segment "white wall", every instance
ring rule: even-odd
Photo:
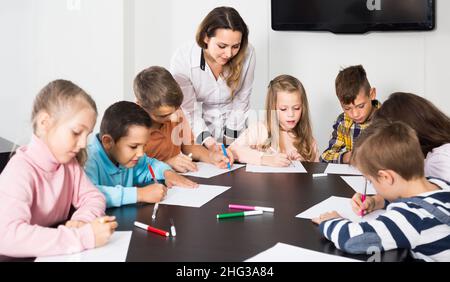
[[[5,0],[1,0],[0,5],[0,32],[1,36],[0,53],[0,84],[2,88],[0,95],[0,136],[13,141],[28,137],[29,133],[29,119],[31,111],[31,93],[35,91],[35,77],[33,74],[32,66],[35,59],[33,54],[34,40],[33,24],[36,16],[34,4],[26,0],[9,1]]]
[[[124,81],[124,15],[125,11],[123,0],[0,0],[0,33],[2,37],[0,48],[0,75],[2,90],[0,97],[0,114],[1,126],[0,135],[14,142],[21,144],[28,142],[31,132],[29,119],[33,99],[40,89],[51,80],[62,78],[71,80],[91,94],[97,103],[100,117],[107,106],[116,100],[123,99]]]
[[[266,89],[269,80],[282,72],[296,76],[304,83],[309,99],[315,136],[319,141],[320,150],[324,150],[330,134],[332,122],[341,111],[334,90],[334,80],[340,68],[355,64],[363,64],[367,71],[370,83],[378,89],[378,97],[383,101],[392,91],[410,91],[428,98],[445,112],[450,115],[450,97],[447,93],[447,82],[450,78],[448,67],[450,63],[450,19],[446,18],[445,11],[450,11],[450,1],[439,1],[437,8],[437,30],[430,32],[373,33],[361,35],[336,35],[326,32],[274,32],[270,26],[270,0],[236,0],[232,1],[192,0],[28,0],[0,0],[0,32],[2,40],[0,47],[0,83],[2,90],[0,97],[0,119],[13,121],[0,123],[0,135],[14,141],[29,137],[29,116],[32,99],[39,89],[50,80],[61,77],[73,80],[94,96],[100,110],[100,117],[105,108],[115,101],[123,99],[134,100],[132,89],[132,80],[139,71],[151,65],[169,66],[170,58],[177,47],[184,42],[194,39],[196,28],[205,15],[213,8],[221,5],[234,6],[240,13],[250,28],[250,41],[256,48],[257,63],[254,89],[251,100],[253,109],[263,109]],[[69,10],[67,4],[80,2],[80,10]]]
[[[320,151],[326,147],[330,135],[333,121],[341,111],[334,89],[334,80],[339,70],[344,67],[361,63],[366,69],[370,83],[377,88],[378,97],[382,102],[393,91],[408,91],[424,96],[432,101],[446,113],[450,115],[450,98],[447,94],[446,82],[450,77],[447,68],[450,64],[450,56],[448,50],[450,46],[450,19],[445,19],[444,11],[450,11],[450,1],[439,1],[437,19],[437,29],[432,32],[418,32],[372,33],[361,35],[337,35],[326,32],[281,32],[271,30],[270,17],[270,0],[224,1],[197,0],[193,1],[174,0],[164,1],[135,0],[135,73],[151,65],[160,65],[168,67],[170,58],[176,48],[183,42],[194,39],[196,29],[201,20],[212,8],[222,5],[232,6],[236,8],[249,26],[250,32],[250,42],[256,47],[257,63],[254,89],[251,101],[253,109],[264,109],[265,91],[268,81],[277,75],[285,73],[298,77],[305,86],[308,96],[315,137],[318,141]]]
[[[255,82],[252,100],[252,104],[258,105],[260,99],[264,97],[265,87],[268,77],[268,31],[270,27],[269,16],[270,11],[269,0],[251,0],[219,1],[197,0],[188,1],[178,0],[135,0],[135,55],[135,74],[146,68],[155,64],[169,68],[170,58],[177,48],[185,42],[194,41],[197,28],[203,18],[214,8],[220,6],[231,6],[236,8],[244,19],[250,30],[249,40],[256,50],[256,63]],[[134,99],[134,95],[126,96],[127,99]]]
[[[309,100],[315,135],[319,142],[320,151],[326,147],[334,119],[341,112],[334,90],[334,80],[340,68],[356,64],[362,64],[366,69],[369,81],[377,90],[377,97],[383,102],[393,92],[399,91],[410,92],[423,96],[429,99],[448,115],[450,114],[450,98],[447,94],[446,82],[450,77],[448,69],[450,62],[450,55],[448,51],[450,46],[450,19],[445,18],[444,11],[450,11],[450,1],[440,1],[437,10],[437,29],[431,32],[394,32],[372,33],[361,35],[336,35],[325,32],[280,32],[270,31],[269,39],[270,45],[269,57],[270,61],[269,76],[272,77],[283,72],[291,74],[299,78],[305,85]]]

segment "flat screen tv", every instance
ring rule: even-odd
[[[435,26],[435,4],[436,0],[271,0],[271,17],[273,30],[326,31],[330,31],[336,33],[364,33],[370,31],[426,30],[432,30]]]

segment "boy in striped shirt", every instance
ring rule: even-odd
[[[378,209],[386,208],[386,212],[375,219],[367,222],[357,223],[344,219],[334,211],[323,214],[318,218],[314,218],[313,222],[318,224],[323,235],[334,243],[337,248],[350,253],[370,253],[375,249],[382,251],[399,248],[409,249],[414,258],[427,261],[450,261],[450,188],[444,181],[437,179],[425,179],[424,174],[424,160],[417,137],[413,129],[401,122],[390,123],[383,121],[378,121],[367,128],[356,143],[351,161],[352,165],[356,166],[373,185],[380,196],[388,201],[385,201],[379,197],[368,196],[364,202],[361,201],[361,194],[356,194],[353,198],[353,206],[356,213],[366,214]]]

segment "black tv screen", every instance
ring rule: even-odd
[[[432,30],[435,26],[435,0],[271,0],[272,30],[289,30],[330,31],[336,33],[364,33],[370,31],[403,30]]]

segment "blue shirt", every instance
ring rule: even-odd
[[[107,207],[116,207],[137,202],[137,186],[145,186],[153,182],[153,180],[148,168],[148,163],[152,166],[155,176],[158,180],[164,180],[164,172],[171,169],[169,165],[156,159],[150,158],[146,155],[140,158],[136,166],[129,168],[121,166],[117,166],[110,160],[98,138],[97,134],[92,140],[87,147],[88,159],[84,168],[86,173],[94,185],[105,195]]]

